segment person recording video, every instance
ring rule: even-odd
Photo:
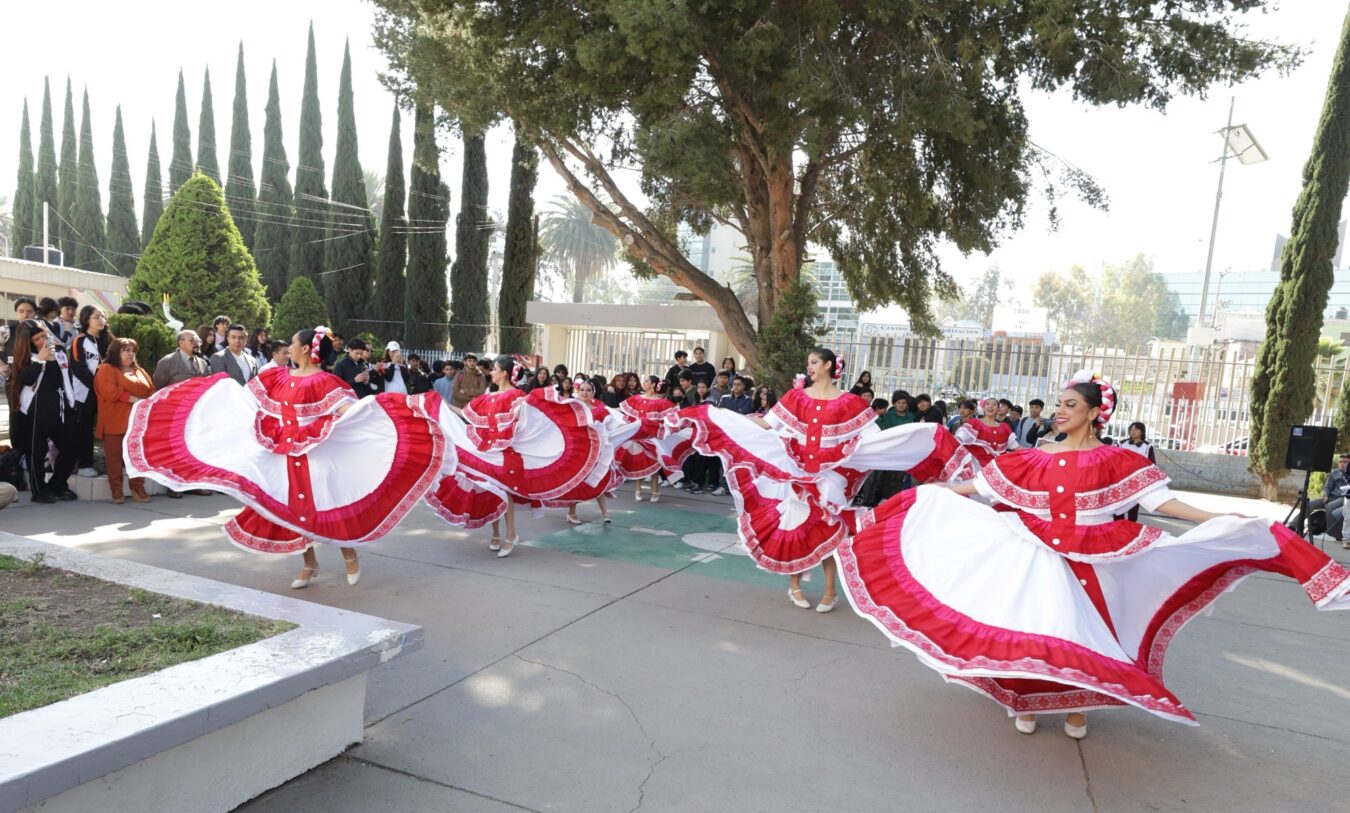
[[[347,354],[334,365],[333,373],[341,378],[351,386],[358,398],[378,394],[384,390],[384,376],[386,365],[381,362],[371,363],[369,345],[361,338],[353,338],[346,343]]]

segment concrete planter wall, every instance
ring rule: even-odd
[[[297,624],[298,628],[278,636],[0,720],[0,811],[227,811],[338,754],[361,739],[367,671],[422,644],[422,628],[368,616],[0,533],[0,553],[28,559],[41,552],[47,565],[146,590]]]
[[[1249,498],[1261,498],[1260,480],[1248,470],[1249,459],[1245,456],[1162,450],[1156,450],[1157,463],[1172,479],[1171,487],[1176,489],[1214,493]],[[1299,472],[1287,475],[1280,482],[1280,491],[1292,498],[1303,485],[1303,474]]]

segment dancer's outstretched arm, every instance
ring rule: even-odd
[[[970,496],[977,493],[975,481],[973,479],[955,483],[950,483],[938,484],[958,494],[965,496]]]
[[[1154,509],[1154,513],[1160,513],[1173,518],[1200,523],[1222,516],[1235,516],[1249,519],[1254,517],[1238,513],[1216,513],[1208,512],[1188,504],[1178,499],[1173,498]]]

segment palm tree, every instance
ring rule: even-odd
[[[368,204],[373,213],[375,224],[381,221],[384,198],[385,180],[383,173],[371,169],[362,171]]]
[[[540,241],[543,251],[543,260],[561,270],[565,277],[570,276],[572,280],[572,302],[583,302],[586,283],[615,267],[619,259],[619,242],[611,233],[593,224],[591,212],[571,195],[558,195],[553,198],[549,209],[542,214],[540,225]]]

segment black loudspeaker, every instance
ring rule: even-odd
[[[1332,468],[1337,436],[1337,428],[1322,426],[1300,426],[1291,427],[1288,447],[1285,462],[1285,468],[1310,472],[1326,472]]]

